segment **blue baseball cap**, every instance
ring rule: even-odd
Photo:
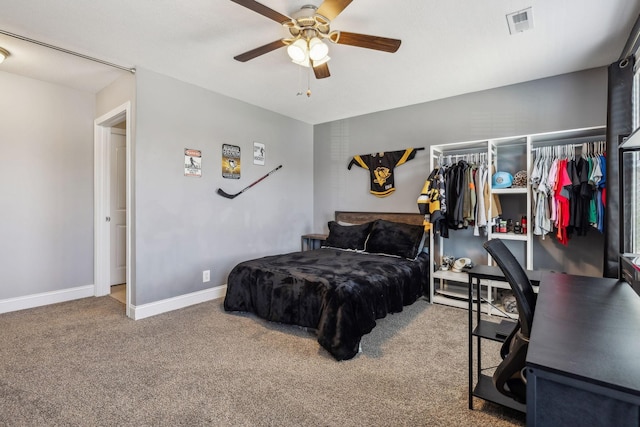
[[[492,178],[492,188],[496,189],[507,188],[511,187],[513,182],[513,176],[507,172],[499,171],[494,174]]]

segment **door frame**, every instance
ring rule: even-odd
[[[118,175],[117,167],[114,169],[114,163],[117,163],[118,159],[114,157],[113,145],[114,143],[114,137],[121,136],[125,136],[125,181],[126,179],[126,131],[124,128],[116,127],[110,127],[110,139],[107,148],[110,154],[108,165],[109,165],[109,172],[108,177],[110,181],[108,215],[111,219],[108,222],[110,230],[110,250],[109,269],[110,273],[109,282],[111,286],[118,283],[118,282],[114,280],[113,271],[114,264],[117,260],[118,256],[114,256],[113,250],[117,244],[113,245],[114,222],[113,209],[118,207],[112,205],[114,193],[113,191],[114,177]],[[126,256],[126,212],[127,208],[126,203],[126,195],[127,191],[125,187],[125,241],[123,242],[125,245],[124,251]],[[124,283],[126,283],[126,258],[125,261],[125,274]]]
[[[132,271],[134,255],[132,249],[132,221],[131,154],[132,150],[131,137],[131,103],[127,102],[98,118],[94,122],[94,296],[104,296],[110,294],[110,223],[105,219],[109,216],[110,202],[110,152],[109,147],[111,135],[111,127],[126,120],[126,220],[127,224],[126,237],[126,263],[127,267],[126,278],[126,316],[131,318],[131,296],[135,288]]]

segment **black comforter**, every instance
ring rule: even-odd
[[[224,306],[227,311],[251,312],[270,321],[292,324],[315,329],[320,344],[338,360],[350,359],[358,353],[361,337],[373,329],[378,319],[403,310],[403,306],[413,303],[428,290],[428,255],[422,254],[414,261],[402,258],[326,248],[266,257],[240,263],[230,272]]]

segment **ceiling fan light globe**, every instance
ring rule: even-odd
[[[329,49],[327,45],[321,40],[317,37],[313,37],[309,42],[309,56],[313,61],[317,61],[327,56]]]
[[[305,40],[299,39],[287,47],[287,52],[290,58],[294,61],[304,61],[307,57],[306,46]]]
[[[305,57],[305,59],[301,61],[292,60],[292,62],[298,65],[306,67],[311,67],[311,62],[309,58],[307,57]]]

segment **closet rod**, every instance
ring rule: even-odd
[[[127,67],[116,64],[92,57],[76,52],[46,43],[23,36],[6,31],[0,29],[0,34],[2,34],[11,37],[34,44],[38,45],[55,50],[68,54],[115,68],[129,72],[135,75],[136,69],[131,67]]]
[[[559,147],[572,146],[577,148],[581,148],[583,144],[584,143],[574,143],[572,144],[556,144],[542,145],[534,147],[531,148],[531,151],[535,151],[540,148],[555,147]],[[587,143],[596,143],[600,141],[598,141],[591,141]]]
[[[596,135],[594,136],[589,136],[572,138],[561,140],[549,140],[534,142],[531,143],[534,148],[537,147],[552,146],[563,145],[580,144],[585,143],[606,141],[606,135]]]
[[[464,148],[452,149],[448,149],[445,151],[439,151],[440,154],[447,155],[449,154],[454,155],[457,153],[457,155],[471,154],[475,154],[488,151],[487,150],[485,146],[484,148]]]

